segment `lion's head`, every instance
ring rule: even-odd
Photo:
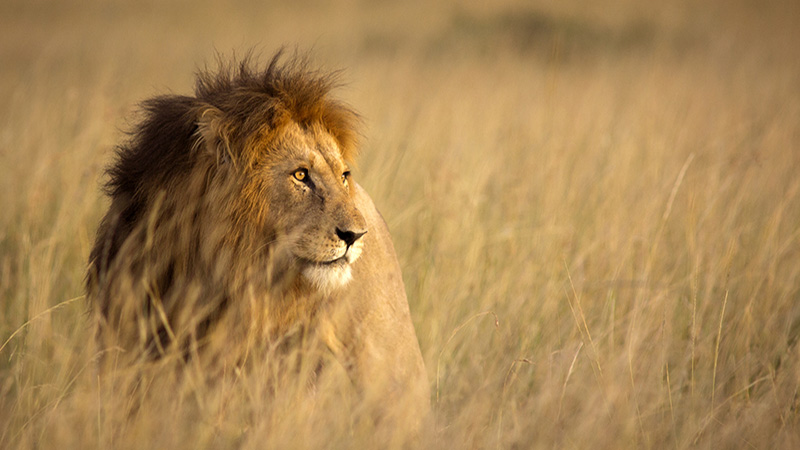
[[[301,281],[322,292],[343,286],[351,277],[351,265],[361,254],[363,242],[361,238],[367,231],[364,219],[354,205],[350,183],[350,170],[338,143],[320,122],[307,127],[294,123],[290,123],[282,127],[279,135],[269,137],[263,145],[271,150],[255,165],[260,167],[250,188],[258,192],[268,193],[261,204],[269,213],[270,232],[274,234],[276,245],[285,246],[284,253],[299,270]]]
[[[352,266],[362,252],[367,223],[353,202],[355,193],[349,169],[355,155],[357,115],[346,106],[330,98],[333,77],[309,70],[302,58],[279,64],[279,53],[263,71],[255,70],[249,60],[198,75],[194,97],[169,95],[144,102],[144,116],[129,142],[117,148],[117,158],[110,169],[107,190],[112,200],[90,257],[89,290],[109,322],[132,322],[125,314],[140,319],[154,310],[164,309],[166,321],[146,333],[167,342],[187,302],[201,303],[207,315],[216,314],[233,299],[262,291],[278,298],[288,291],[313,292],[325,295],[345,285],[352,277]],[[278,317],[288,314],[273,304],[271,314]]]

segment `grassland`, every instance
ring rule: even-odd
[[[432,389],[432,426],[408,446],[429,448],[800,448],[800,17],[797,2],[673,2],[645,7],[638,2],[617,0],[600,4],[506,1],[494,3],[346,1],[333,6],[313,1],[274,3],[238,1],[224,8],[209,2],[49,2],[9,0],[0,4],[0,333],[0,448],[346,448],[402,446],[401,436],[374,437],[368,423],[330,412],[339,400],[324,397],[316,410],[295,405],[291,395],[261,396],[258,374],[243,375],[239,382],[213,391],[186,382],[177,390],[103,388],[97,382],[82,286],[91,239],[106,204],[99,189],[111,149],[136,117],[136,102],[161,92],[191,93],[193,71],[215,55],[255,48],[266,56],[283,43],[311,49],[321,67],[344,69],[345,86],[337,93],[365,116],[364,145],[356,177],[372,195],[392,229]],[[139,404],[135,414],[120,413],[133,402]]]

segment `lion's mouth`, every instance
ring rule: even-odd
[[[317,260],[313,260],[306,258],[302,258],[304,262],[308,265],[312,265],[322,267],[339,267],[348,265],[354,262],[358,257],[358,252],[352,251],[352,249],[348,249],[345,253],[338,257],[330,260],[325,260],[321,261]]]
[[[305,264],[309,266],[328,267],[340,267],[349,264],[348,258],[346,254],[331,260],[322,261],[318,261],[312,260],[306,258],[302,258],[302,260]]]
[[[327,266],[342,265],[348,264],[349,262],[346,256],[346,255],[341,256],[341,257],[328,261],[316,262],[315,264],[323,266]]]

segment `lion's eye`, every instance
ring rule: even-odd
[[[343,184],[347,185],[348,180],[350,176],[350,171],[345,171],[341,176]]]
[[[293,174],[294,178],[299,181],[304,181],[308,178],[308,173],[307,169],[297,169]]]

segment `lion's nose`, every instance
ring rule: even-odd
[[[366,230],[358,232],[350,231],[343,231],[337,227],[335,231],[337,236],[343,241],[345,242],[348,247],[351,246],[360,238],[365,234],[366,234]]]

